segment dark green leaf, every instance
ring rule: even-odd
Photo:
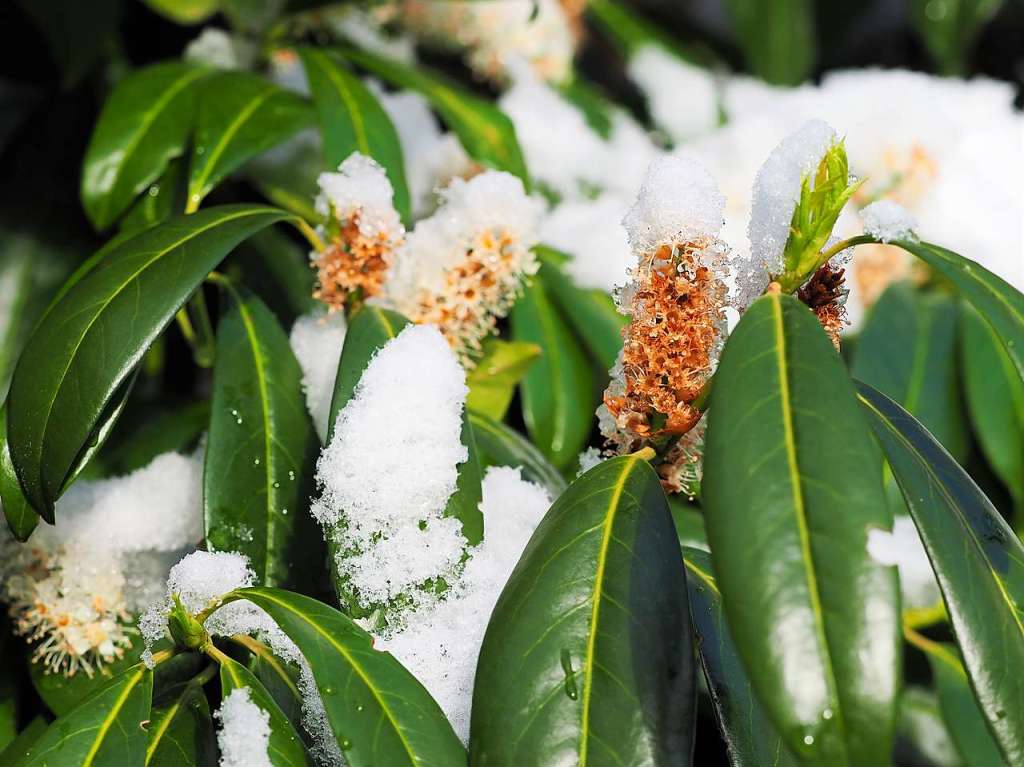
[[[73,276],[73,284],[39,323],[28,342],[14,375],[8,401],[8,437],[12,459],[27,498],[44,517],[52,519],[53,505],[96,438],[96,430],[124,390],[142,356],[185,301],[228,251],[254,232],[289,217],[284,212],[260,206],[223,206],[176,218],[119,241],[90,268]]]
[[[0,502],[9,529],[16,539],[23,542],[27,540],[38,524],[39,517],[23,494],[15,472],[7,442],[7,411],[5,406],[0,406]]]
[[[929,52],[943,73],[953,75],[963,75],[967,73],[968,59],[984,25],[993,18],[1002,4],[1002,0],[955,0],[951,2],[935,2],[931,0],[913,0],[911,17]]]
[[[201,200],[222,180],[252,158],[277,145],[313,123],[313,113],[307,102],[297,95],[255,75],[239,72],[222,72],[207,78],[200,87],[188,189],[188,203],[191,209],[197,208]]]
[[[668,498],[671,513],[681,547],[695,548],[704,551],[709,551],[706,529],[703,515],[696,507],[681,500],[680,495],[673,495]]]
[[[498,421],[502,420],[509,407],[516,386],[542,351],[535,344],[512,341],[508,342],[495,337],[490,337],[484,340],[482,356],[467,376],[468,393],[466,407]]]
[[[246,636],[235,636],[231,638],[247,649],[251,654],[248,667],[263,685],[288,719],[294,724],[301,721],[302,709],[304,698],[299,685],[300,671],[294,664],[283,661],[274,655],[268,646]],[[303,731],[298,732],[309,744],[308,734]]]
[[[899,241],[894,243],[921,259],[949,279],[988,322],[1004,346],[1020,376],[1024,379],[1024,296],[1007,282],[978,264],[954,252],[932,244],[916,241]]]
[[[301,535],[301,520],[308,516],[308,501],[313,488],[313,477],[319,446],[305,403],[301,384],[302,374],[286,336],[274,316],[259,299],[243,288],[236,289],[227,282],[232,305],[222,318],[217,331],[217,357],[214,369],[213,399],[204,470],[204,498],[206,541],[212,550],[241,552],[247,556],[259,583],[277,586],[288,582],[291,567],[309,554]]]
[[[119,222],[119,232],[131,234],[164,220],[184,210],[187,198],[188,166],[184,157],[176,157],[170,161],[160,177],[153,183],[135,201]]]
[[[550,509],[526,547],[491,616],[477,666],[470,739],[471,761],[475,764],[673,764],[690,765],[695,711],[695,679],[684,570],[660,480],[640,453],[604,461],[575,481]]]
[[[96,458],[95,462],[100,463],[106,475],[121,476],[146,466],[162,454],[173,451],[186,452],[196,444],[200,435],[208,428],[210,417],[210,403],[204,400],[175,407],[163,408],[157,405],[148,407],[148,416],[144,422],[120,438],[115,435]]]
[[[886,394],[912,413],[961,462],[967,457],[967,438],[957,371],[956,338],[957,309],[955,300],[951,296],[919,293],[910,283],[900,282],[889,287],[871,309],[861,332],[852,367],[852,375]]]
[[[974,697],[965,672],[957,656],[956,648],[951,645],[939,645],[941,652],[928,654],[943,716],[958,750],[966,763],[972,767],[1001,767],[1005,764]]]
[[[796,765],[756,698],[733,641],[721,604],[721,597],[714,579],[710,553],[694,548],[684,548],[683,553],[688,573],[687,580],[692,618],[702,665],[720,729],[728,748],[730,762],[733,767],[759,767],[763,765]]]
[[[0,754],[18,737],[18,722],[22,710],[21,689],[22,676],[19,672],[22,654],[15,648],[10,647],[13,642],[18,641],[12,632],[10,619],[5,616],[0,619]]]
[[[29,676],[36,692],[50,711],[59,718],[72,711],[86,698],[105,686],[112,680],[138,663],[143,649],[143,641],[136,636],[133,640],[132,645],[126,649],[123,657],[101,665],[91,677],[82,671],[69,677],[61,673],[49,673],[43,664],[29,660],[28,665]]]
[[[270,735],[268,746],[268,755],[272,764],[276,767],[312,767],[313,763],[293,725],[254,674],[241,664],[225,656],[221,660],[221,669],[220,676],[223,696],[227,697],[234,689],[245,688],[249,690],[251,702],[269,715]]]
[[[960,649],[979,704],[1010,764],[1024,763],[1024,675],[1004,673],[1000,669],[1024,667],[1024,547],[984,494],[923,426],[896,403],[865,384],[859,384],[860,399],[891,466],[933,566]]]
[[[478,413],[469,412],[469,421],[472,427],[481,463],[485,467],[491,465],[521,467],[524,478],[545,487],[551,497],[556,498],[567,488],[565,480],[536,447],[517,432],[505,425]]]
[[[66,88],[74,87],[97,62],[116,36],[121,3],[116,0],[95,0],[86,4],[75,0],[21,0],[20,4],[40,29],[61,72],[62,85]]]
[[[242,277],[241,281],[259,295],[276,314],[284,327],[290,327],[296,318],[322,306],[313,296],[316,273],[310,267],[308,252],[291,240],[284,232],[272,228],[260,232],[248,240],[234,255],[232,261],[240,267]]]
[[[201,684],[192,683],[180,686],[171,697],[162,704],[153,708],[148,728],[149,740],[146,752],[145,767],[212,767],[218,760],[215,732],[208,704]]]
[[[266,611],[297,646],[308,662],[325,706],[331,727],[351,767],[406,765],[449,767],[465,763],[465,751],[441,710],[418,681],[388,653],[373,649],[373,638],[342,613],[310,598],[274,589],[256,588],[232,592],[225,600],[247,599]]]
[[[537,344],[542,350],[542,355],[531,367],[520,385],[523,417],[532,440],[558,468],[563,469],[573,464],[587,440],[594,422],[594,413],[597,406],[592,392],[590,366],[561,316],[556,310],[543,282],[535,280],[525,291],[514,307],[511,316],[513,339]]]
[[[937,698],[931,691],[915,686],[905,688],[902,696],[896,749],[894,755],[895,763],[924,767],[969,767],[962,762],[946,725],[943,721]]]
[[[287,3],[287,0],[219,0],[220,9],[228,19],[233,27],[252,33],[258,33],[265,29],[276,19]]]
[[[506,115],[490,102],[472,94],[441,75],[421,66],[411,67],[364,50],[347,48],[342,52],[351,61],[395,86],[420,92],[430,103],[450,130],[456,134],[468,154],[481,164],[517,175],[528,187],[529,181],[525,162],[515,134],[514,126]]]
[[[167,18],[180,24],[189,25],[197,24],[215,13],[219,4],[218,0],[143,0],[151,9]]]
[[[755,301],[726,342],[712,391],[704,463],[702,499],[717,581],[734,640],[761,703],[790,751],[805,765],[852,766],[889,763],[893,739],[899,671],[899,596],[895,570],[876,563],[866,551],[869,528],[891,529],[892,519],[882,488],[880,456],[857,405],[854,389],[837,354],[813,314],[793,297],[770,294]]]
[[[1019,513],[1024,513],[1024,381],[1017,372],[1010,357],[989,324],[973,309],[965,304],[961,313],[961,350],[963,362],[962,370],[967,404],[975,434],[989,464],[1010,491]]]
[[[647,20],[633,9],[634,4],[623,0],[588,0],[586,8],[590,18],[603,33],[628,57],[645,45],[655,44],[685,61],[702,66],[714,66],[718,59],[709,49],[702,46],[689,46],[684,48],[674,36],[665,32],[663,28]]]
[[[394,190],[394,206],[406,223],[411,219],[410,199],[406,179],[402,149],[397,132],[389,117],[372,92],[348,68],[336,54],[313,48],[303,48],[299,51],[317,110],[323,139],[325,160],[328,167],[334,169],[355,151],[372,158],[384,167]]]
[[[814,17],[814,4],[809,0],[775,0],[769,3],[758,0],[728,0],[725,4],[732,18],[735,32],[748,66],[754,74],[771,83],[782,85],[798,85],[806,79],[814,66],[816,55]]]
[[[30,748],[47,729],[49,723],[40,715],[36,715],[9,745],[0,754],[0,764],[15,764],[18,758],[27,754]]]
[[[77,767],[98,767],[116,764],[144,764],[148,736],[144,723],[149,719],[152,694],[153,672],[139,663],[113,679],[105,686],[85,699],[73,710],[55,720],[33,744],[25,755],[16,763],[16,767],[42,767],[73,764]]]
[[[612,116],[617,108],[615,104],[596,86],[576,74],[566,82],[553,84],[562,96],[576,107],[583,115],[588,125],[593,131],[606,140],[611,137],[613,126]]]
[[[182,154],[194,120],[196,85],[209,71],[181,62],[166,62],[153,65],[130,75],[120,82],[104,106],[91,138],[84,160],[80,193],[83,206],[96,229],[104,229],[129,207],[133,199],[160,176],[171,159]]]

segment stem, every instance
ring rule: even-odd
[[[930,639],[919,633],[904,623],[903,633],[906,640],[912,645],[926,654],[937,659],[955,669],[965,676],[965,672],[959,659],[943,645]]]
[[[835,244],[821,253],[822,263],[826,262],[838,253],[848,248],[863,244],[874,244],[878,242],[873,236],[866,234],[862,234],[856,236],[850,237]]]
[[[218,671],[218,666],[214,664],[211,664],[207,666],[198,674],[190,680],[190,684],[196,684],[200,686],[204,686],[208,682],[215,676]]]
[[[201,650],[218,664],[222,665],[231,660],[227,655],[217,648],[211,640]]]
[[[326,250],[326,245],[312,226],[311,226],[302,218],[295,217],[292,222],[298,230],[308,241],[314,250],[320,252]]]
[[[202,288],[200,287],[189,301],[188,307],[196,319],[195,328],[195,336],[193,344],[193,356],[197,365],[204,368],[213,367],[216,351],[216,344],[215,335]]]
[[[941,600],[935,604],[924,608],[914,608],[908,609],[903,612],[903,618],[904,626],[914,629],[925,628],[940,622],[946,620],[947,616],[944,603]]]
[[[154,667],[168,660],[175,655],[177,651],[173,649],[166,649],[153,654],[151,658]]]

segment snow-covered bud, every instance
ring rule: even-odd
[[[176,644],[181,647],[194,650],[200,649],[209,642],[209,635],[202,625],[184,605],[178,594],[172,594],[172,601],[173,605],[167,617],[169,631]]]
[[[314,296],[334,310],[340,309],[354,292],[359,291],[364,298],[380,294],[396,251],[402,244],[405,232],[393,203],[393,189],[384,169],[372,159],[355,152],[339,166],[338,173],[321,173],[317,181],[321,191],[316,202],[317,212],[329,219],[321,230],[327,241],[325,249],[310,255],[319,277]]]
[[[693,403],[714,371],[724,338],[729,249],[717,236],[723,221],[724,199],[712,177],[700,163],[689,158],[665,157],[652,164],[636,201],[624,221],[637,262],[631,281],[617,296],[620,310],[632,317],[623,332],[624,344],[620,361],[613,370],[613,379],[605,393],[601,417],[602,433],[621,450],[632,450],[646,438],[687,433],[702,416]]]
[[[525,276],[535,273],[539,265],[531,249],[538,243],[538,232],[543,210],[543,204],[527,195],[520,180],[506,172],[487,171],[467,181],[457,177],[440,195],[442,203],[435,214],[417,223],[397,257],[384,300],[416,323],[436,324],[462,361],[470,364],[481,348],[481,342],[493,329],[498,318],[507,315],[520,290]]]

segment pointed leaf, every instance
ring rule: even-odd
[[[234,689],[245,688],[249,690],[251,701],[269,715],[270,735],[268,746],[268,755],[274,767],[313,767],[313,762],[306,750],[297,732],[287,717],[253,673],[236,661],[226,657],[221,660],[220,674],[222,695],[225,699]]]
[[[205,69],[181,62],[166,62],[153,65],[130,75],[120,82],[104,106],[91,138],[84,160],[80,193],[83,206],[96,229],[105,229],[127,209],[135,197],[159,177],[171,159],[183,153],[194,120],[196,86],[209,72]]]
[[[686,578],[665,497],[657,476],[639,453],[604,461],[575,481],[552,506],[527,545],[492,614],[477,665],[470,738],[471,761],[475,764],[690,764],[695,720],[695,673],[686,592]]]
[[[556,498],[566,489],[566,481],[537,448],[517,432],[505,425],[479,413],[470,412],[468,416],[474,435],[481,463],[485,467],[491,465],[521,467],[524,478],[545,487],[551,497]]]
[[[764,764],[782,767],[796,765],[755,696],[748,677],[737,652],[721,603],[721,597],[714,579],[710,553],[694,548],[684,548],[683,553],[688,571],[687,580],[694,630],[698,638],[699,653],[720,730],[727,745],[731,767],[759,767]]]
[[[74,765],[78,767],[99,767],[112,764],[144,764],[148,735],[144,723],[149,719],[152,696],[153,672],[139,663],[113,679],[98,691],[85,699],[73,710],[55,720],[29,749],[26,755],[16,762],[16,767],[46,767],[50,765]]]
[[[748,65],[754,74],[771,83],[782,85],[797,85],[805,80],[813,68],[816,56],[815,45],[814,6],[810,0],[777,0],[767,3],[760,0],[728,0],[725,5],[732,19],[736,34]]]
[[[145,767],[210,767],[217,763],[216,737],[208,703],[201,684],[189,683],[179,687],[174,694],[153,709],[148,729],[149,737],[146,753]]]
[[[137,635],[122,657],[100,665],[97,671],[91,676],[81,672],[69,677],[59,673],[52,673],[41,663],[27,659],[28,674],[37,695],[55,716],[64,716],[78,707],[83,700],[107,685],[113,679],[138,664],[143,648],[143,641]]]
[[[18,758],[27,754],[30,748],[48,728],[48,721],[41,715],[36,715],[18,734],[16,738],[0,753],[0,764],[15,764]]]
[[[969,476],[919,423],[898,404],[865,384],[859,384],[860,400],[896,478],[936,574],[957,641],[978,702],[1009,764],[1024,763],[1024,675],[1002,673],[1002,669],[1024,667],[1024,546]]]
[[[0,502],[9,529],[16,539],[23,542],[27,540],[39,523],[39,516],[25,497],[18,481],[10,455],[7,440],[7,410],[5,406],[0,406]]]
[[[313,124],[313,112],[308,103],[299,96],[260,77],[242,72],[222,72],[208,78],[200,85],[188,189],[189,205],[195,207],[222,180],[252,158],[276,146],[303,129]]]
[[[542,351],[534,344],[514,341],[510,342],[489,336],[484,342],[482,355],[467,375],[468,395],[466,405],[471,411],[478,412],[499,421],[503,418],[510,404],[516,386]]]
[[[238,590],[226,596],[225,602],[246,599],[266,611],[297,646],[309,664],[333,731],[351,767],[415,765],[422,767],[448,767],[465,763],[465,751],[441,710],[420,683],[388,653],[373,649],[373,638],[343,614],[313,599],[275,589],[255,588]]]
[[[397,132],[388,115],[375,96],[336,54],[315,48],[301,48],[299,52],[315,103],[324,142],[324,155],[328,168],[333,170],[355,151],[371,157],[384,167],[394,190],[394,206],[405,222],[410,223],[410,199],[406,178],[402,149]]]
[[[396,87],[417,91],[425,97],[447,126],[459,139],[469,156],[483,165],[512,173],[529,186],[529,177],[513,124],[494,104],[467,91],[445,77],[422,66],[412,67],[365,50],[346,48],[342,52],[346,58]]]
[[[597,406],[593,392],[590,366],[562,317],[555,309],[547,289],[540,280],[535,280],[525,291],[513,308],[511,318],[513,339],[539,345],[543,354],[529,369],[520,386],[523,418],[532,440],[557,468],[564,469],[573,464],[586,443],[594,423],[594,413]]]
[[[51,519],[55,502],[89,450],[97,428],[117,398],[146,351],[211,269],[237,244],[256,231],[289,217],[284,212],[264,206],[222,206],[173,219],[122,240],[86,271],[72,277],[73,284],[40,322],[27,343],[14,375],[8,401],[8,436],[12,460],[27,498],[40,514]]]
[[[881,459],[858,407],[854,390],[839,358],[814,315],[802,304],[790,296],[766,295],[750,306],[728,339],[715,378],[708,417],[702,498],[717,582],[735,642],[758,697],[786,745],[802,764],[833,767],[888,763],[892,747],[899,673],[899,597],[895,570],[876,563],[867,552],[868,528],[891,529],[892,521],[881,485]]]
[[[260,584],[277,585],[287,583],[296,563],[311,555],[303,538],[303,520],[309,518],[308,507],[319,444],[306,408],[301,384],[302,374],[283,329],[258,297],[225,281],[232,305],[219,322],[210,424],[204,465],[204,498],[206,541],[212,550],[245,553]]]

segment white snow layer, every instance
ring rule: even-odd
[[[297,318],[290,332],[290,344],[302,371],[302,385],[305,395],[307,408],[321,442],[326,441],[330,406],[333,395],[335,381],[346,332],[345,316],[342,312],[329,313],[318,310]]]
[[[867,550],[872,559],[881,564],[898,566],[902,595],[906,607],[919,608],[930,607],[937,603],[941,596],[930,562],[912,519],[906,515],[897,515],[891,532],[873,528],[868,531]]]
[[[653,121],[678,145],[715,127],[719,117],[718,95],[714,77],[709,71],[684,61],[657,44],[644,44],[630,57],[627,67],[628,75],[645,94]]]
[[[890,200],[883,199],[869,204],[861,210],[861,215],[864,225],[865,232],[886,243],[896,240],[913,237],[917,224],[916,219],[901,205]]]
[[[219,709],[214,714],[220,725],[216,738],[220,751],[219,767],[273,767],[268,752],[271,731],[269,714],[252,701],[250,690],[244,686],[233,690],[224,698]]]

